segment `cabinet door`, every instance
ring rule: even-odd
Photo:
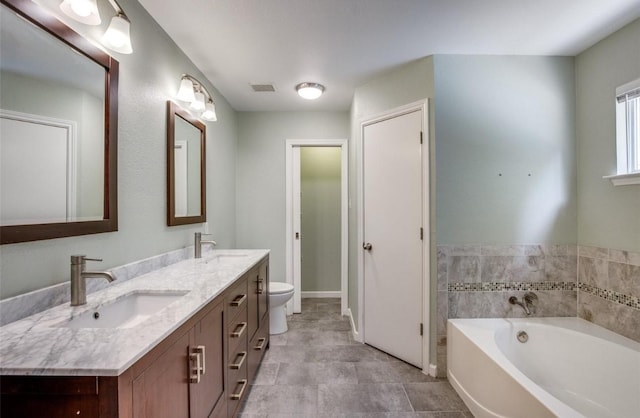
[[[258,320],[259,322],[259,297],[258,268],[253,268],[248,274],[248,284],[249,302],[247,306],[248,320],[248,338],[251,339],[257,330],[259,325]]]
[[[191,353],[200,353],[203,370],[198,383],[192,382],[190,386],[191,396],[191,418],[207,418],[219,402],[224,402],[224,367],[225,363],[224,352],[224,327],[223,302],[216,305],[194,328],[194,343],[191,347]]]
[[[187,332],[172,345],[141,374],[133,382],[133,418],[189,418],[188,353],[191,333]]]
[[[268,321],[268,319],[265,315],[267,314],[269,308],[268,305],[268,289],[269,277],[268,260],[259,265],[258,272],[258,279],[257,277],[258,285],[258,322],[260,327],[265,319]]]

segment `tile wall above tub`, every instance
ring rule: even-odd
[[[509,304],[508,300],[510,296],[516,296],[521,300],[526,292],[532,291],[538,295],[538,303],[532,310],[534,316],[576,316],[577,306],[577,248],[573,245],[539,245],[517,244],[515,245],[441,245],[437,247],[437,263],[438,283],[437,306],[438,366],[438,373],[443,376],[446,372],[446,321],[451,318],[526,317],[525,311],[519,306]]]
[[[640,342],[640,252],[633,252],[604,248],[581,246],[578,249],[578,316],[636,341]]]

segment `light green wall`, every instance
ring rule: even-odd
[[[274,281],[285,282],[286,211],[285,204],[286,193],[285,174],[285,140],[290,139],[344,139],[349,137],[349,121],[347,112],[239,112],[238,117],[238,154],[236,176],[237,189],[236,212],[236,234],[238,248],[270,248],[270,278]]]
[[[300,147],[301,228],[301,283],[302,291],[341,291],[341,147]]]
[[[166,102],[174,96],[178,88],[181,73],[188,73],[200,79],[205,80],[200,72],[137,2],[130,0],[120,0],[121,4],[133,23],[131,30],[134,52],[130,55],[115,54],[120,66],[118,130],[118,152],[119,232],[8,245],[0,247],[0,298],[5,298],[69,280],[69,255],[84,254],[105,259],[102,263],[91,264],[98,269],[106,269],[193,244],[193,232],[202,230],[202,225],[166,227]],[[236,113],[211,85],[206,86],[216,99],[218,122],[207,124],[207,215],[210,231],[221,248],[235,248],[235,209]],[[78,25],[78,30],[97,30]]]
[[[578,244],[582,245],[636,251],[640,251],[640,185],[614,186],[602,176],[616,174],[615,123],[615,110],[614,101],[616,87],[640,77],[640,20],[637,20],[580,54],[576,59],[576,77],[577,99],[576,117],[577,133],[578,187]]]
[[[351,135],[352,139],[349,151],[349,194],[350,198],[349,215],[349,299],[348,303],[357,329],[358,327],[358,259],[359,249],[357,215],[358,208],[357,193],[357,140],[360,136],[360,128],[362,122],[382,113],[407,104],[433,97],[433,60],[431,56],[407,64],[388,73],[360,87],[355,90],[350,114],[351,122]]]
[[[455,244],[576,243],[576,179],[574,111],[575,101],[573,57],[495,56],[458,56],[436,55],[435,60],[435,89],[437,244]]]

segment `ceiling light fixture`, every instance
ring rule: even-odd
[[[179,89],[176,95],[176,99],[183,102],[189,103],[189,108],[198,113],[200,118],[206,121],[217,121],[217,118],[215,106],[212,96],[206,89],[201,82],[191,75],[183,74],[181,80]]]
[[[305,99],[309,100],[313,100],[318,98],[324,93],[325,87],[319,83],[307,82],[299,83],[295,88],[299,96]]]
[[[116,0],[107,0],[116,12],[116,15],[112,17],[109,25],[101,39],[102,44],[106,47],[114,51],[124,54],[130,54],[133,52],[130,35],[130,21]],[[60,5],[60,9],[68,16],[79,22],[89,25],[99,25],[101,21],[97,6],[96,0],[64,0]]]

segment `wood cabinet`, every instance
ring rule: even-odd
[[[0,417],[16,417],[46,416],[53,418],[74,416],[108,418],[231,418],[236,416],[268,345],[268,257],[237,280],[230,288],[214,299],[118,377],[89,376],[0,376]]]

